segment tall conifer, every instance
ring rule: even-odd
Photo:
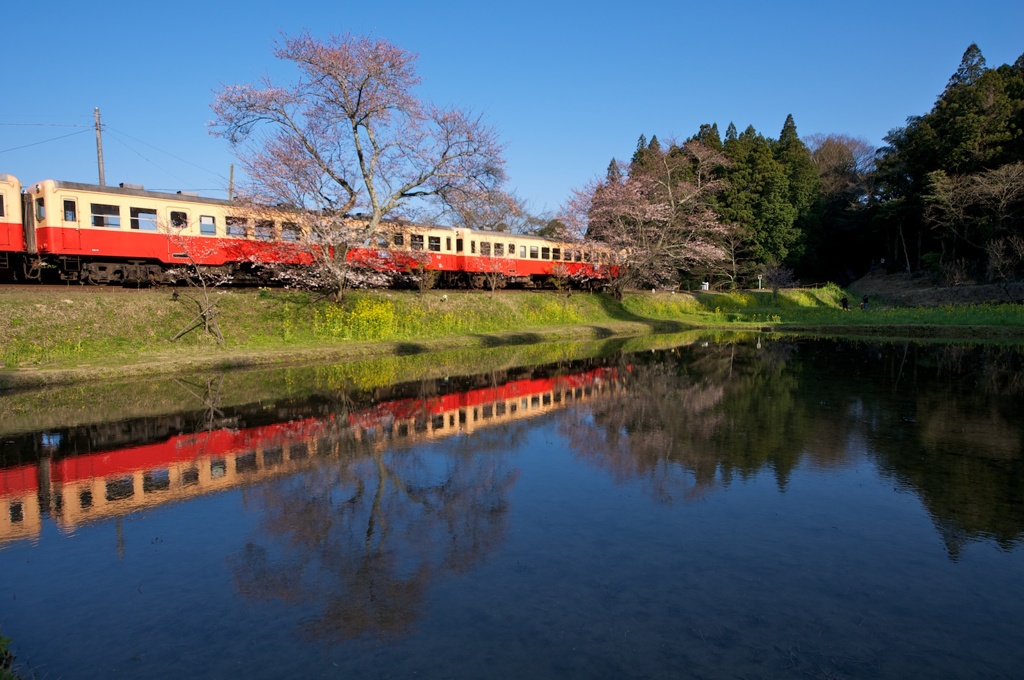
[[[786,119],[778,140],[774,146],[774,156],[782,165],[787,176],[789,201],[797,213],[793,226],[801,233],[800,242],[804,241],[807,234],[814,229],[820,217],[820,207],[821,193],[819,176],[808,148],[799,137],[792,113]],[[799,250],[795,242],[791,250],[791,256],[797,255]]]

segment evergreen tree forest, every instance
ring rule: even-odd
[[[930,112],[909,117],[904,126],[890,130],[881,149],[846,134],[820,134],[801,139],[793,116],[787,117],[775,138],[748,127],[740,132],[731,122],[722,136],[716,123],[704,125],[685,141],[641,137],[629,162],[612,161],[604,178],[575,193],[564,219],[584,226],[586,236],[625,248],[644,261],[627,283],[643,287],[685,285],[711,280],[717,288],[756,285],[756,277],[782,272],[805,283],[834,281],[845,285],[872,269],[932,276],[940,286],[987,282],[1014,282],[1024,279],[1024,54],[1013,64],[990,69],[977,45],[970,45]],[[687,255],[664,244],[682,239]]]

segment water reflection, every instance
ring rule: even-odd
[[[808,414],[796,407],[798,376],[785,368],[796,346],[780,342],[758,351],[755,345],[727,344],[695,348],[691,347],[628,357],[627,389],[594,405],[592,418],[575,414],[565,429],[577,455],[610,472],[618,479],[640,478],[646,481],[652,494],[662,501],[691,500],[738,475],[747,476],[770,464],[782,485],[804,450],[804,442],[793,432],[802,430]]]
[[[343,639],[370,633],[376,635],[405,633],[416,618],[429,584],[441,573],[466,571],[503,541],[506,526],[507,492],[518,474],[503,455],[515,430],[502,428],[477,438],[472,447],[461,441],[440,451],[387,451],[370,441],[346,448],[335,461],[258,490],[255,499],[264,515],[258,540],[249,541],[241,553],[228,558],[239,592],[258,598],[277,597],[315,611],[302,626],[314,638]]]
[[[311,398],[228,408],[218,404],[223,377],[178,384],[195,399],[192,410],[162,417],[100,423],[4,437],[4,459],[15,461],[0,469],[0,543],[37,536],[47,515],[68,532],[79,524],[266,479],[288,476],[284,486],[269,487],[266,503],[289,504],[294,494],[335,501],[353,510],[364,505],[366,487],[401,494],[388,502],[434,507],[450,500],[445,495],[420,498],[408,489],[449,488],[453,481],[397,482],[415,459],[388,452],[395,444],[473,432],[479,425],[511,422],[585,399],[591,408],[567,410],[561,428],[577,457],[621,480],[642,479],[654,498],[664,502],[689,501],[768,468],[782,490],[801,461],[825,469],[844,465],[855,442],[865,442],[883,472],[921,497],[954,560],[970,540],[992,540],[1008,550],[1024,535],[1024,472],[1020,396],[1024,390],[1024,359],[1015,347],[841,342],[756,341],[707,343],[569,364],[375,389],[372,394],[332,393]],[[489,463],[453,464],[453,472],[480,467],[496,475]],[[379,507],[371,504],[362,521],[376,528]],[[331,469],[312,465],[325,455],[337,461]],[[301,490],[312,483],[316,493]]]
[[[386,384],[374,378],[349,389],[288,389],[247,402],[225,397],[232,376],[182,381],[174,386],[188,400],[164,416],[84,421],[4,434],[0,459],[0,572],[13,575],[0,584],[9,634],[62,676],[113,677],[111,658],[126,677],[178,676],[186,654],[197,677],[327,675],[472,677],[519,674],[535,677],[827,676],[1002,675],[1019,666],[1019,549],[1024,532],[1023,363],[1016,348],[815,341],[731,338],[440,379]],[[345,369],[318,367],[315,372],[336,377]]]
[[[773,473],[780,489],[785,489],[791,472],[802,462],[823,469],[843,466],[865,442],[881,470],[898,484],[917,492],[928,509],[951,557],[955,560],[968,540],[993,540],[1006,550],[1016,546],[1024,533],[1024,457],[1022,453],[1022,407],[1018,398],[1024,388],[1024,368],[1019,350],[1003,347],[925,346],[912,344],[779,342],[764,345],[727,343],[629,356],[623,389],[594,404],[590,413],[570,412],[562,426],[577,456],[621,480],[642,479],[653,496],[663,502],[694,500],[738,477],[745,479],[766,469]]]
[[[345,495],[350,474],[361,480],[361,473],[347,471],[352,461],[374,460],[381,493],[397,478],[391,468],[404,470],[411,457],[402,455],[384,465],[382,457],[389,450],[527,419],[603,393],[616,385],[616,369],[580,362],[573,364],[492,374],[399,385],[373,391],[379,402],[343,393],[295,402],[223,408],[216,403],[218,380],[212,379],[194,393],[202,406],[199,410],[158,418],[137,419],[25,434],[5,440],[5,450],[16,451],[21,463],[26,451],[39,453],[35,461],[0,468],[0,502],[8,511],[0,513],[0,548],[7,541],[38,537],[47,515],[67,534],[80,525],[236,487],[251,485],[313,469],[316,487]],[[428,506],[448,500],[447,496],[433,497],[429,485],[402,498],[411,501],[422,493]],[[343,501],[354,508],[362,493]],[[408,491],[417,487],[411,481],[400,486]],[[449,491],[457,476],[441,487]],[[291,480],[289,484],[301,483],[309,475]],[[327,469],[321,465],[324,459],[332,461]]]

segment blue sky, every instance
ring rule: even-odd
[[[506,145],[510,187],[536,212],[554,212],[574,188],[603,173],[612,157],[629,159],[640,135],[685,138],[706,122],[717,122],[723,133],[730,121],[776,138],[788,113],[793,113],[800,134],[843,133],[880,145],[887,131],[930,109],[970,43],[977,42],[990,67],[1012,62],[1024,52],[1024,1],[974,2],[691,2],[687,1],[486,3],[450,0],[369,2],[299,0],[240,3],[188,0],[171,3],[109,2],[99,5],[69,0],[53,0],[42,11],[25,9],[22,20],[8,22],[3,38],[6,72],[0,116],[0,173],[13,174],[26,183],[48,178],[96,183],[98,177],[92,109],[99,106],[106,131],[103,140],[106,182],[132,182],[157,190],[189,190],[223,198],[234,153],[224,141],[209,135],[210,103],[221,85],[250,82],[265,74],[286,82],[293,74],[270,54],[279,36],[307,30],[318,36],[351,32],[383,38],[419,55],[420,96],[482,113]]]

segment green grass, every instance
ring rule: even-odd
[[[782,332],[806,331],[877,334],[881,332],[924,333],[930,335],[942,331],[953,337],[1000,334],[1024,335],[1024,306],[990,303],[973,305],[912,307],[870,304],[866,310],[859,309],[859,302],[850,294],[851,308],[847,311],[841,310],[840,301],[845,292],[833,283],[821,288],[783,290],[776,296],[770,291],[743,291],[722,293],[660,294],[637,294],[626,298],[624,307],[639,316],[656,319],[673,319],[701,327],[768,328]]]
[[[872,306],[842,311],[838,303],[844,292],[836,285],[790,290],[683,293],[631,293],[620,303],[605,295],[505,291],[494,294],[464,291],[355,291],[339,304],[302,292],[278,290],[215,290],[219,325],[226,339],[223,346],[197,330],[172,343],[170,339],[196,316],[195,291],[180,288],[178,301],[170,290],[120,290],[74,286],[61,289],[26,287],[0,290],[0,305],[5,321],[0,327],[0,371],[100,367],[114,370],[124,366],[180,364],[195,360],[216,361],[225,367],[239,364],[239,356],[352,347],[359,343],[422,343],[447,338],[479,338],[482,345],[537,341],[541,329],[588,329],[592,337],[694,328],[844,334],[948,335],[952,337],[1024,337],[1024,308],[1017,305],[982,304],[969,306],[919,307]],[[405,353],[424,350],[410,345]]]
[[[168,290],[39,289],[27,288],[0,291],[0,306],[8,323],[0,327],[0,362],[6,367],[67,367],[85,364],[116,365],[128,362],[157,361],[200,354],[230,356],[235,352],[339,346],[356,342],[408,342],[464,335],[492,334],[546,327],[613,321],[596,295],[560,296],[536,293],[492,295],[468,292],[352,292],[340,305],[304,292],[272,290],[219,290],[214,293],[218,311],[218,323],[226,342],[220,348],[211,337],[195,330],[173,343],[170,339],[194,318],[198,309],[192,291],[180,292],[176,302]]]
[[[14,657],[10,650],[10,645],[12,641],[8,638],[0,634],[0,680],[19,680],[18,675],[12,670],[13,661]]]

